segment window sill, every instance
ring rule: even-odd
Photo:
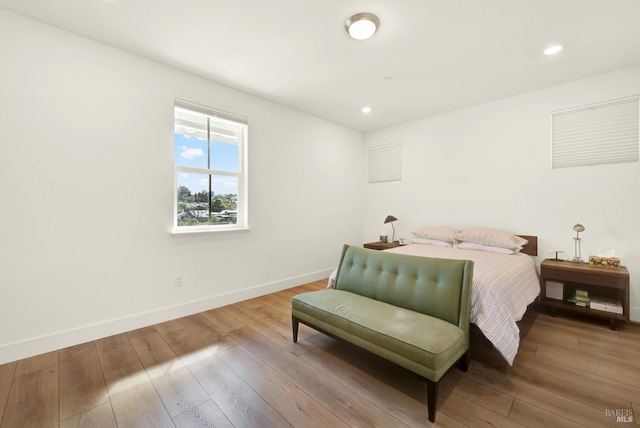
[[[201,234],[210,234],[230,232],[243,232],[251,230],[249,227],[223,227],[225,228],[217,227],[213,228],[209,227],[200,227],[195,226],[191,227],[173,228],[170,233],[175,236],[191,236]]]

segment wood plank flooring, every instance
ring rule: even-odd
[[[297,293],[325,288],[326,281],[319,281],[284,291],[0,366],[0,428],[49,427],[178,427],[428,427],[425,384],[405,370],[343,342],[334,340],[301,325],[298,344],[291,341],[290,298]],[[640,413],[640,324],[620,324],[617,332],[609,330],[607,322],[561,314],[551,317],[531,306],[521,323],[522,346],[513,366],[509,367],[476,328],[472,333],[472,364],[466,373],[454,367],[441,382],[435,426],[449,427],[480,426],[517,427],[589,427],[633,425]],[[622,416],[633,423],[616,422],[616,416]]]

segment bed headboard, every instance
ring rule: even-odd
[[[528,244],[524,246],[521,252],[532,256],[536,256],[538,255],[537,251],[538,243],[537,244],[538,239],[537,236],[519,235],[517,236],[519,236],[527,240],[528,240]]]

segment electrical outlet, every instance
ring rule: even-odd
[[[183,285],[183,276],[181,275],[176,275],[175,278],[175,287],[182,287]]]

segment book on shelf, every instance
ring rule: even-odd
[[[591,297],[585,297],[576,295],[574,298],[575,300],[587,303],[589,303],[591,299],[589,298]]]
[[[580,290],[576,289],[575,292],[575,297],[578,298],[583,298],[587,299],[589,298],[588,291]]]
[[[601,297],[595,297],[595,296],[591,298],[590,306],[592,310],[593,309],[614,313],[619,314],[623,314],[623,308],[621,302],[617,300],[611,298]]]
[[[586,302],[578,300],[574,297],[567,299],[567,302],[575,304],[577,306],[585,307],[589,307],[590,303],[591,302]]]
[[[575,290],[574,295],[574,296],[566,300],[569,302],[574,304],[578,306],[587,307],[591,306],[590,305],[591,299],[589,296],[587,291],[579,290]]]

